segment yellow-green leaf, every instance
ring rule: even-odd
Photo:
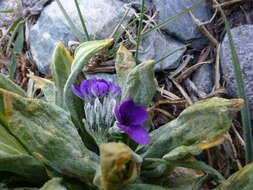
[[[123,87],[126,82],[126,79],[128,74],[136,65],[136,63],[132,54],[125,46],[121,45],[118,50],[116,56],[115,66],[118,79],[118,82],[121,87]]]
[[[4,113],[0,114],[0,121],[7,129],[12,134],[18,139],[29,153],[35,157],[38,161],[42,163],[50,170],[59,174],[78,178],[85,181],[93,179],[97,165],[97,156],[84,146],[80,137],[70,118],[69,114],[59,107],[40,100],[34,99],[24,98],[18,95],[2,89],[0,89],[0,93],[3,97],[5,108]]]
[[[119,80],[119,83],[122,89],[122,100],[133,99],[136,104],[146,107],[148,107],[155,94],[156,90],[157,82],[154,75],[154,69],[155,61],[149,60],[151,61],[146,61],[136,66],[134,59],[130,51],[123,46],[121,46],[117,53],[116,66],[117,76]]]
[[[42,165],[35,160],[25,149],[19,141],[12,135],[10,133],[8,130],[6,130],[4,126],[0,124],[0,171],[5,172],[7,171],[17,175],[21,176],[26,180],[31,183],[38,184],[40,184],[47,180],[47,177],[46,172]]]
[[[47,79],[33,75],[27,75],[32,79],[33,79],[35,83],[43,92],[48,103],[55,104],[55,86],[53,82]]]
[[[151,142],[144,146],[140,146],[137,152],[144,157],[153,158],[160,158],[174,150],[173,155],[176,156],[180,155],[180,152],[175,151],[182,151],[184,152],[182,156],[185,156],[187,152],[187,146],[196,147],[200,150],[198,151],[208,148],[208,146],[215,145],[214,142],[227,132],[231,126],[232,122],[232,119],[238,111],[242,108],[243,104],[243,99],[233,99],[213,98],[200,101],[187,108],[180,114],[178,118],[164,125],[150,133],[151,138]],[[192,150],[193,152],[192,148],[188,148],[189,154]],[[177,148],[181,146],[184,146],[184,148]],[[194,152],[197,153],[196,149]],[[223,142],[219,140],[218,142]]]
[[[56,46],[56,47],[53,54],[53,60],[52,62],[51,69],[54,81],[55,89],[55,104],[67,110],[64,101],[64,87],[69,76],[71,71],[71,63],[73,62],[73,58],[70,54],[70,53],[64,46],[64,44],[60,43],[59,42]]]
[[[126,145],[122,143],[118,143],[112,142],[113,143],[109,143],[100,145],[100,166],[97,171],[96,175],[94,179],[94,183],[98,186],[100,190],[119,190],[122,185],[127,184],[133,181],[138,177],[140,168],[140,163],[138,162],[133,161],[133,156],[135,155],[131,149]]]

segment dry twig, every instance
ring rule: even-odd
[[[243,139],[239,133],[236,129],[233,123],[232,125],[232,129],[237,137],[241,145],[242,145],[245,149],[246,145]]]
[[[212,43],[215,46],[217,46],[218,42],[219,43],[208,30],[205,25],[206,23],[210,23],[212,19],[216,16],[216,14],[217,10],[215,13],[213,17],[210,21],[206,22],[205,23],[200,21],[200,20],[195,17],[191,11],[189,11],[189,13],[193,21],[200,29]]]
[[[216,90],[220,88],[220,77],[221,79],[220,72],[220,56],[221,46],[222,45],[218,44],[216,50],[216,56],[215,71],[215,87],[214,89]]]
[[[187,69],[177,77],[176,76],[175,82],[176,80],[179,84],[180,83],[187,78],[195,71],[199,68],[204,64],[209,64],[212,62],[210,61],[204,61],[206,62],[201,62],[196,64],[192,66]]]
[[[178,89],[187,101],[190,106],[191,104],[192,106],[193,102],[190,97],[180,84],[174,80],[172,80],[173,83]]]
[[[162,109],[158,108],[154,108],[153,111],[158,111],[163,114],[171,120],[175,120],[173,119],[177,118],[168,112]]]
[[[157,89],[161,94],[161,96],[171,100],[177,100],[181,99],[181,98],[169,91],[164,89],[165,88],[157,88]]]
[[[212,6],[214,7],[212,8],[217,9],[220,5],[220,7],[224,8],[228,6],[232,5],[236,3],[242,2],[244,0],[232,0],[230,1],[229,1],[222,3],[218,5],[217,4]]]

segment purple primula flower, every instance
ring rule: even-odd
[[[109,129],[113,126],[115,120],[114,113],[114,108],[117,103],[120,99],[121,95],[121,88],[111,82],[105,80],[103,79],[94,78],[82,81],[78,86],[72,85],[72,89],[73,93],[79,97],[84,100],[85,123],[85,127],[94,138],[98,144],[103,142],[103,143],[107,142],[107,137]]]
[[[92,78],[92,79],[82,81],[79,85],[80,86],[76,86],[72,85],[72,89],[73,93],[83,99],[88,99],[93,101],[94,99],[98,97],[102,102],[104,98],[104,97],[108,96],[109,97],[117,97],[121,96],[121,91],[120,87],[110,82],[103,79]]]
[[[147,131],[142,125],[148,118],[148,115],[146,110],[142,107],[135,104],[132,99],[130,99],[123,102],[123,103],[119,105],[117,104],[114,111],[117,122],[118,127],[128,134],[129,137],[139,144],[145,144],[149,143],[150,139],[149,135]]]

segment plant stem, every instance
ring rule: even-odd
[[[16,11],[12,9],[7,9],[5,10],[0,10],[0,13],[14,13]]]
[[[80,9],[80,7],[78,3],[78,0],[74,0],[78,13],[82,26],[83,29],[86,37],[87,42],[88,41],[90,41],[90,37],[86,26],[85,23],[84,18]]]
[[[83,35],[74,24],[73,22],[67,13],[62,4],[60,1],[61,0],[56,0],[56,1],[64,16],[66,20],[69,25],[70,29],[81,42],[85,40],[84,39]]]

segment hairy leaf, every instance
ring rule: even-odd
[[[189,154],[192,152],[196,153],[200,150],[206,149],[216,145],[215,140],[217,140],[221,143],[220,139],[229,129],[232,123],[232,119],[235,115],[242,107],[243,103],[243,99],[231,99],[231,100],[220,98],[209,98],[211,99],[202,100],[187,108],[180,114],[178,118],[169,123],[162,126],[156,130],[150,133],[152,141],[147,145],[138,147],[137,153],[141,154],[143,157],[152,158],[160,158],[174,150],[173,154],[179,158],[180,152],[176,153],[175,150],[184,152],[183,156],[185,156],[187,151],[187,146],[192,146],[188,148]],[[184,148],[177,148],[181,146],[184,146]],[[193,151],[194,146],[197,150]]]
[[[136,66],[136,63],[130,51],[125,48],[124,46],[120,46],[120,47],[117,53],[116,63],[115,63],[117,75],[119,80],[119,83],[122,89],[122,100],[131,99],[133,99],[135,103],[136,103],[147,108],[150,103],[156,91],[156,87],[157,83],[154,74],[153,68],[155,64],[155,61],[147,61],[140,64]]]
[[[30,182],[30,183],[39,184],[43,183],[47,178],[46,172],[44,169],[43,165],[38,162],[30,155],[29,154],[18,140],[13,136],[12,136],[8,130],[6,130],[4,126],[0,124],[0,171],[7,171],[18,175],[24,177],[24,179]]]
[[[9,91],[13,92],[20,95],[21,96],[26,97],[26,92],[21,89],[21,88],[9,79],[4,75],[0,73],[0,88],[2,88]]]
[[[51,170],[59,174],[74,177],[84,181],[91,180],[94,176],[97,165],[96,160],[96,155],[88,150],[83,144],[67,112],[66,112],[58,106],[49,104],[40,100],[28,99],[2,89],[0,89],[0,92],[3,96],[5,108],[4,113],[0,115],[0,122],[19,140],[29,153]]]
[[[132,54],[129,50],[124,47],[126,46],[121,45],[118,50],[117,52],[115,64],[116,71],[118,79],[118,84],[119,82],[120,87],[122,87],[125,85],[127,76],[132,69],[136,66],[136,63]]]
[[[26,95],[25,91],[24,91],[17,85],[4,75],[0,73],[0,88],[2,88],[15,93],[19,94],[21,96],[26,97]],[[0,94],[0,113],[2,113],[4,109],[3,98]]]
[[[54,81],[55,87],[55,104],[59,106],[66,110],[67,110],[64,101],[64,87],[69,76],[71,71],[71,64],[73,60],[73,58],[70,54],[68,50],[64,47],[64,44],[60,43],[58,43],[54,51],[53,55],[53,59],[51,67],[51,69]]]

